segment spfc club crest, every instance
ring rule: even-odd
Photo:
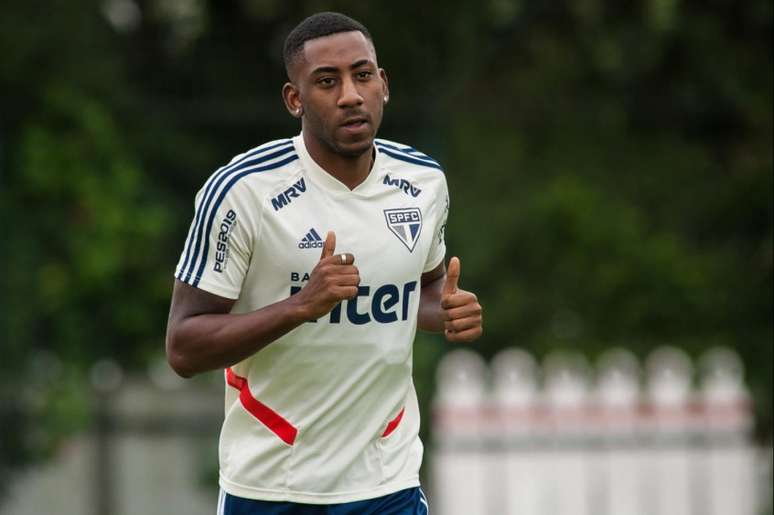
[[[420,208],[399,208],[397,209],[388,209],[384,210],[385,217],[387,225],[393,234],[412,252],[420,236],[422,225],[422,218]]]

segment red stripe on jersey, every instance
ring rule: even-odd
[[[227,383],[231,386],[241,391],[245,387],[246,379],[242,377],[238,376],[228,367],[226,370],[226,375]]]
[[[391,434],[397,427],[401,421],[405,410],[405,407],[400,410],[400,411],[396,417],[388,423],[386,428],[382,436],[384,438]]]
[[[292,446],[297,436],[298,430],[284,418],[267,406],[256,399],[251,393],[246,378],[236,375],[230,368],[226,368],[226,380],[229,385],[240,391],[239,398],[244,408],[258,420],[287,444]]]

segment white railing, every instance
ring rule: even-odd
[[[694,377],[694,365],[684,353],[674,348],[661,348],[648,357],[643,375],[636,357],[624,350],[613,350],[602,356],[594,370],[578,354],[552,354],[539,366],[529,353],[516,349],[504,350],[488,365],[474,352],[459,350],[447,354],[438,368],[437,394],[433,406],[434,449],[431,465],[431,498],[437,515],[757,515],[760,496],[756,467],[758,454],[751,440],[752,410],[740,360],[730,349],[709,350],[698,362],[698,382]]]

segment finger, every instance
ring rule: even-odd
[[[329,264],[338,266],[347,265],[351,265],[354,263],[355,259],[354,255],[350,253],[341,253],[339,254],[335,254],[324,257],[321,256],[320,264]]]
[[[443,295],[449,295],[455,293],[458,288],[458,282],[460,274],[460,260],[456,257],[451,257],[446,274],[446,278],[442,292]]]
[[[343,253],[339,255],[337,263],[343,265],[351,265],[354,263],[355,259],[354,255],[351,253]]]
[[[454,307],[450,309],[445,309],[443,313],[444,320],[455,320],[474,316],[481,315],[482,311],[481,305],[476,302],[457,307]]]
[[[332,265],[337,268],[336,272],[339,273],[341,268],[354,268],[353,264],[355,260],[354,254],[349,253],[343,253],[339,254],[336,254],[323,258],[318,262],[318,266],[323,266]]]
[[[333,285],[338,286],[358,286],[360,283],[360,278],[358,274],[345,274],[347,275],[342,275],[332,278]]]
[[[326,238],[321,252],[320,261],[328,257],[332,256],[335,250],[336,242],[336,237],[334,231],[330,231],[326,234]]]
[[[483,331],[481,327],[477,327],[460,332],[445,331],[445,336],[448,341],[453,342],[471,342],[476,340],[481,336]]]
[[[334,270],[336,275],[359,275],[359,271],[358,268],[352,265],[343,265],[337,266]]]
[[[460,332],[477,327],[481,327],[482,323],[482,320],[480,316],[467,317],[467,318],[448,321],[444,323],[445,330],[453,332]]]
[[[356,297],[358,293],[358,288],[356,284],[352,286],[338,286],[332,289],[332,292],[335,297],[341,300],[350,299]]]
[[[462,290],[458,290],[457,293],[449,295],[442,296],[441,303],[442,308],[446,309],[450,309],[472,304],[477,304],[477,297],[473,293]]]

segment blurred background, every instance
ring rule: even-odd
[[[746,441],[766,457],[772,451],[772,275],[772,1],[678,0],[531,2],[520,0],[451,1],[155,0],[56,1],[4,0],[0,13],[0,216],[8,222],[2,238],[4,266],[0,323],[0,514],[48,513],[53,498],[59,514],[212,513],[217,489],[216,444],[222,405],[223,376],[215,372],[186,382],[176,379],[165,365],[162,347],[174,270],[193,211],[193,195],[211,172],[235,155],[268,140],[295,135],[300,127],[286,113],[279,94],[285,77],[280,50],[286,34],[305,16],[321,10],[339,10],[363,22],[373,34],[380,62],[390,77],[391,101],[379,136],[412,145],[444,164],[452,200],[446,245],[462,262],[461,286],[478,294],[485,311],[485,336],[469,349],[487,364],[504,349],[518,346],[539,362],[564,351],[593,363],[612,348],[624,348],[640,361],[666,345],[692,360],[719,346],[740,357],[752,409]],[[415,380],[425,415],[422,435],[429,445],[423,475],[431,485],[434,442],[430,400],[438,397],[435,368],[452,347],[436,336],[419,334],[415,346]]]

